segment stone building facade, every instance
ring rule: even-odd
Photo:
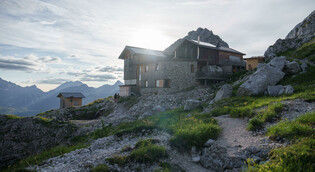
[[[126,46],[119,58],[124,60],[124,76],[125,84],[120,87],[120,96],[127,96],[135,94],[159,93],[165,93],[203,84],[207,85],[213,81],[224,80],[228,74],[242,70],[245,70],[245,63],[242,58],[244,54],[233,49],[224,47],[219,47],[208,43],[193,41],[195,40],[186,40],[176,48],[174,52],[168,53],[161,51],[145,49],[136,47]]]

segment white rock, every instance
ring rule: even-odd
[[[228,84],[226,84],[222,86],[217,93],[214,100],[216,102],[224,98],[227,98],[232,96],[232,86]]]

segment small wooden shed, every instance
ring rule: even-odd
[[[86,98],[85,97],[82,93],[78,92],[62,92],[57,95],[57,97],[61,98],[60,99],[60,108],[73,107],[78,107],[82,106],[82,98]]]
[[[253,56],[255,57],[251,57],[244,60],[246,60],[246,70],[255,70],[253,69],[257,68],[257,66],[259,63],[263,63],[264,61],[264,57],[262,56]]]

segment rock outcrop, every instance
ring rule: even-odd
[[[314,11],[300,23],[293,28],[288,34],[285,39],[279,39],[272,45],[266,50],[264,56],[268,59],[266,60],[271,59],[275,57],[278,53],[284,52],[291,49],[295,49],[312,40],[315,36],[315,11]]]
[[[0,155],[0,169],[9,165],[21,159],[33,154],[39,153],[52,147],[60,144],[64,144],[68,143],[70,139],[79,134],[76,127],[70,123],[64,123],[53,120],[51,120],[34,117],[17,118],[10,116],[0,115]]]
[[[222,86],[217,93],[214,99],[215,103],[216,102],[224,98],[227,98],[232,96],[232,86],[228,84],[226,84]]]
[[[285,66],[284,71],[286,74],[295,74],[301,71],[301,67],[300,66],[296,61],[292,61],[292,62],[287,61]]]
[[[278,85],[274,86],[268,86],[267,90],[266,90],[268,95],[273,96],[278,96],[284,94],[292,94],[294,92],[294,88],[290,85],[283,86],[281,85]]]
[[[218,35],[213,34],[213,32],[208,30],[207,28],[199,28],[195,31],[190,31],[186,37],[179,39],[176,41],[171,45],[164,50],[164,51],[170,53],[168,52],[173,52],[177,47],[179,45],[186,39],[193,40],[197,40],[199,35],[200,37],[200,41],[205,42],[207,42],[215,45],[220,44],[220,46],[225,47],[229,47],[227,43],[221,39]]]
[[[239,86],[238,93],[239,96],[263,94],[265,90],[266,90],[268,86],[272,86],[276,84],[284,77],[285,73],[283,72],[282,71],[286,63],[286,59],[283,55],[282,57],[278,57],[273,59],[272,61],[267,64],[260,64],[258,67],[257,71],[249,77],[249,79]]]
[[[184,110],[187,111],[194,109],[200,106],[201,106],[202,102],[198,100],[186,100],[184,107]]]

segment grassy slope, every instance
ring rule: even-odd
[[[39,165],[49,158],[64,154],[79,148],[87,147],[92,140],[112,135],[115,135],[119,137],[129,133],[141,133],[143,129],[151,130],[152,129],[156,129],[165,131],[173,135],[172,139],[170,141],[173,146],[180,148],[183,150],[187,150],[194,146],[200,147],[209,139],[214,139],[220,134],[220,128],[214,119],[208,114],[200,114],[200,109],[196,109],[193,111],[184,111],[183,108],[180,108],[160,113],[137,121],[126,123],[122,123],[119,125],[114,127],[110,126],[101,128],[90,134],[73,138],[71,146],[59,146],[46,151],[34,156],[31,156],[11,166],[4,171],[12,171],[32,165],[38,164]],[[133,156],[137,159],[138,155],[144,150],[157,151],[161,151],[162,148],[154,146],[150,148],[146,147],[135,152]],[[160,154],[156,155],[160,157]]]
[[[238,97],[234,96],[234,97],[222,100],[214,104],[215,108],[211,113],[211,115],[216,116],[226,114],[231,114],[232,117],[248,117],[252,119],[249,121],[248,130],[254,130],[259,129],[263,126],[265,122],[270,121],[277,120],[280,112],[283,106],[281,102],[285,100],[302,99],[309,102],[315,102],[315,66],[309,66],[306,73],[294,76],[287,76],[278,84],[287,85],[292,85],[295,90],[295,93],[291,95],[283,95],[278,97],[266,96]],[[315,157],[315,151],[314,147],[315,143],[314,132],[314,128],[315,112],[304,115],[294,121],[283,121],[269,128],[267,133],[271,138],[275,138],[279,137],[291,140],[292,145],[282,148],[272,150],[269,156],[270,161],[262,165],[259,165],[252,162],[249,163],[247,171],[314,171]],[[307,59],[314,62],[315,60],[315,42],[305,44],[296,50],[291,50],[278,55],[289,55],[288,59]],[[237,90],[237,86],[233,89]]]
[[[301,47],[300,47],[296,49],[293,49],[277,54],[279,56],[287,56],[287,58],[292,60],[293,59],[307,59],[313,62],[315,62],[315,38],[314,38],[308,43],[303,44]]]

